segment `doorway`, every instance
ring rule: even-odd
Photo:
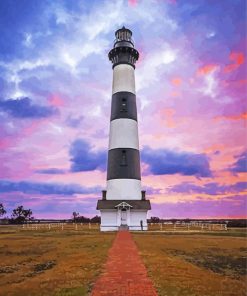
[[[127,211],[124,207],[121,211],[121,225],[127,225]]]

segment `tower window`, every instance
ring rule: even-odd
[[[126,98],[122,98],[121,103],[120,112],[127,112],[127,99]]]
[[[121,162],[120,166],[127,166],[127,163],[126,150],[122,150]]]

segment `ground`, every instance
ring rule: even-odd
[[[245,233],[242,231],[235,231],[229,230],[228,232],[214,233],[206,233],[202,234],[198,233],[191,234],[177,233],[156,233],[134,234],[134,238],[148,271],[149,276],[153,281],[159,296],[173,296],[177,295],[182,296],[210,296],[225,295],[237,296],[246,295],[247,288],[246,281],[246,268],[247,264],[246,257],[247,253]]]
[[[55,227],[24,229],[19,226],[0,226],[0,295],[12,296],[33,295],[70,296],[89,295],[95,282],[104,269],[107,255],[115,237],[115,233],[101,233],[89,225],[83,226],[79,224],[66,227],[62,230],[61,226]],[[165,232],[131,233],[137,245],[139,253],[148,271],[149,276],[153,282],[159,296],[165,295],[170,296],[176,295],[183,296],[209,296],[226,295],[237,296],[246,295],[246,240],[244,231],[229,230],[218,232],[185,232]]]
[[[108,250],[111,245],[115,235],[111,233],[100,233],[93,230],[81,230],[79,224],[76,231],[74,226],[65,230],[53,229],[24,230],[17,226],[7,227],[0,227],[0,295],[22,296],[25,295],[31,296],[33,295],[38,296],[42,295],[47,296],[66,296],[87,295],[92,288],[92,284],[101,272],[102,266],[106,259]]]

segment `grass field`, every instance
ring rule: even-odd
[[[97,277],[103,269],[103,264],[106,260],[108,252],[116,233],[99,233],[97,225],[82,225],[70,224],[63,227],[59,225],[39,225],[22,228],[21,226],[0,226],[0,295],[9,296],[35,295],[56,296],[81,296],[88,295]],[[246,295],[246,236],[246,229],[228,229],[228,231],[215,231],[191,232],[186,230],[182,231],[178,229],[176,231],[168,230],[164,233],[154,232],[132,233],[144,262],[160,296],[198,296],[215,296],[219,295],[236,296]]]
[[[108,250],[112,243],[115,234],[104,234],[92,229],[90,230],[81,230],[79,224],[77,232],[73,226],[62,231],[56,228],[48,230],[44,228],[36,230],[24,230],[19,226],[0,226],[0,295],[22,296],[26,295],[64,296],[87,295],[92,287],[92,284],[102,269],[103,264],[106,260]]]
[[[247,291],[246,279],[246,257],[247,253],[246,244],[246,229],[231,229],[227,232],[201,233],[181,233],[177,234],[167,233],[134,233],[134,239],[137,244],[143,260],[148,270],[149,275],[153,281],[158,292],[159,296],[216,296],[220,295],[235,296],[245,296]]]

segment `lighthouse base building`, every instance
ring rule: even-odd
[[[127,228],[131,230],[147,230],[147,211],[151,209],[150,201],[145,199],[145,191],[141,190],[141,176],[137,112],[135,86],[135,63],[138,59],[139,55],[138,51],[134,48],[131,31],[124,27],[116,31],[115,35],[116,37],[113,49],[108,53],[109,58],[112,63],[113,71],[112,97],[111,108],[110,131],[107,170],[107,184],[106,189],[102,193],[102,199],[98,200],[97,207],[101,214],[101,231],[113,231],[122,228]]]
[[[115,231],[121,228],[127,228],[130,230],[147,230],[147,211],[151,209],[150,202],[149,200],[105,200],[103,199],[98,201],[97,208],[101,214],[101,231]]]

